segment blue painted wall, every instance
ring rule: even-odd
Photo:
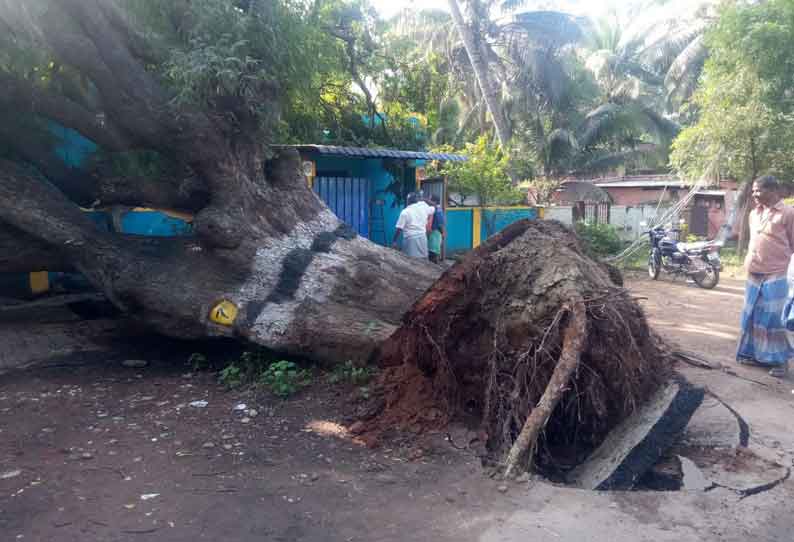
[[[121,220],[122,232],[130,234],[149,236],[165,236],[169,237],[178,236],[187,236],[192,235],[193,231],[192,224],[184,219],[171,216],[163,212],[155,210],[149,211],[131,211],[124,214]]]
[[[369,238],[376,243],[389,246],[395,230],[395,226],[400,213],[405,205],[396,202],[396,197],[385,189],[393,182],[393,177],[384,166],[383,159],[366,159],[350,157],[315,155],[307,155],[303,158],[315,161],[317,176],[346,176],[367,178],[370,182],[369,198],[370,211],[375,200],[383,201],[382,209],[383,213],[383,233],[371,232]],[[415,167],[412,162],[406,162],[405,177],[412,180],[415,176]]]
[[[533,208],[503,209],[490,209],[484,208],[482,212],[481,227],[481,241],[485,240],[489,237],[500,231],[510,224],[519,220],[526,219],[534,219],[538,217],[537,209]]]
[[[448,210],[446,214],[447,226],[447,234],[445,247],[447,256],[468,251],[472,248],[472,209]]]
[[[66,165],[73,168],[81,166],[87,158],[97,150],[97,147],[91,140],[87,139],[74,130],[64,127],[56,123],[49,123],[49,130],[58,137],[60,141],[56,148],[56,152]]]
[[[334,213],[362,237],[370,238],[370,182],[368,178],[347,176],[341,177],[331,176],[314,178],[313,189]]]
[[[447,210],[447,225],[446,254],[451,255],[463,253],[473,248],[472,236],[474,235],[473,226],[473,210],[469,208],[452,208]],[[481,212],[480,243],[484,241],[510,224],[523,219],[534,219],[538,217],[538,212],[536,208],[483,208]]]

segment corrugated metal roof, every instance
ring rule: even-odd
[[[292,147],[303,152],[316,152],[323,155],[345,156],[359,158],[390,158],[410,160],[416,159],[421,160],[460,161],[466,161],[467,157],[462,155],[443,153],[436,153],[378,148],[346,147],[340,146],[318,145],[277,145],[277,147]]]
[[[603,184],[612,184],[618,182],[637,182],[646,181],[669,182],[681,182],[681,179],[676,176],[669,174],[638,174],[634,175],[628,175],[607,177],[583,178],[574,178],[568,179],[583,182],[587,182]]]
[[[638,181],[624,181],[606,182],[604,183],[600,182],[592,183],[596,186],[603,188],[662,188],[666,187],[671,188],[683,188],[689,185],[681,181],[663,180],[642,180]]]
[[[696,193],[696,195],[715,196],[725,196],[727,191],[723,190],[701,190]]]

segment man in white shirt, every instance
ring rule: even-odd
[[[400,213],[397,223],[392,245],[394,248],[398,248],[398,241],[402,234],[402,251],[409,257],[428,259],[427,235],[429,222],[432,218],[435,209],[428,205],[415,193],[410,193],[407,198],[407,207]]]

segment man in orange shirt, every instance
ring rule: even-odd
[[[745,264],[748,274],[745,304],[742,315],[741,332],[737,354],[737,361],[742,364],[757,365],[769,368],[772,376],[782,378],[787,375],[789,361],[794,355],[782,317],[788,296],[787,270],[794,250],[794,208],[787,206],[780,200],[778,179],[765,175],[754,181],[752,193],[754,207],[749,217],[750,241]]]

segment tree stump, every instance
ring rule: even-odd
[[[380,347],[379,361],[383,369],[376,386],[376,396],[382,407],[366,424],[362,437],[373,442],[394,428],[416,432],[442,428],[458,415],[479,419],[491,463],[515,472],[517,456],[525,466],[534,460],[541,470],[570,469],[600,444],[609,431],[630,414],[668,377],[671,360],[659,338],[652,333],[638,304],[610,278],[610,270],[584,253],[575,232],[555,221],[523,221],[510,226],[483,244],[446,272],[404,316],[401,327]],[[508,455],[530,416],[531,436],[508,461]],[[524,457],[530,446],[534,457]]]

